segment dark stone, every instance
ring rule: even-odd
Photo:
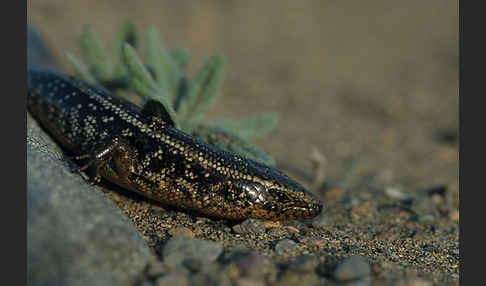
[[[337,266],[333,274],[334,278],[338,281],[346,281],[358,279],[362,278],[370,274],[370,266],[363,257],[359,256],[352,256],[345,259],[340,263]]]
[[[29,25],[27,28],[27,65],[30,66],[42,67],[46,68],[55,69],[58,65],[54,57],[51,52],[47,47],[44,41],[35,28]]]
[[[318,258],[312,255],[301,255],[287,263],[286,268],[289,269],[299,272],[314,272],[316,268],[319,263]]]
[[[71,172],[61,153],[47,136],[41,137],[35,136],[42,134],[34,122],[28,117],[27,160],[27,229],[28,275],[29,285],[119,285],[133,282],[153,257],[140,234],[122,211],[97,188],[88,184],[78,175]]]
[[[223,251],[223,249],[221,245],[215,242],[206,240],[193,239],[183,236],[178,236],[178,235],[169,239],[164,246],[162,255],[163,259],[163,262],[169,265],[178,265],[182,264],[184,260],[194,259],[199,261],[202,263],[210,263],[215,261]]]
[[[276,247],[275,245],[275,250],[278,255],[292,255],[296,252],[298,244],[293,241],[294,240],[289,239],[285,239],[277,243]]]

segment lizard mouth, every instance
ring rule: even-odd
[[[322,203],[321,203],[317,201],[316,202],[308,203],[304,203],[296,205],[287,206],[282,209],[281,214],[285,216],[293,218],[306,219],[312,218],[316,216],[321,212],[323,207]]]

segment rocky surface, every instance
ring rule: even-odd
[[[333,276],[336,281],[345,282],[349,282],[349,281],[362,279],[370,274],[370,268],[368,264],[364,258],[359,256],[352,256],[345,259],[339,263],[333,273]]]
[[[27,29],[27,40],[28,38],[27,47],[27,59],[28,65],[40,66],[52,69],[58,68],[58,65],[51,51],[44,42],[43,38],[35,28],[29,26]]]
[[[459,285],[459,223],[457,77],[456,3],[452,1],[410,1],[399,7],[357,9],[359,2],[295,1],[277,5],[271,1],[243,7],[235,3],[220,2],[183,4],[178,2],[160,1],[150,6],[92,1],[67,2],[66,1],[31,1],[28,12],[30,21],[50,36],[46,39],[54,54],[62,56],[66,51],[76,51],[82,24],[91,23],[104,39],[112,39],[116,24],[126,18],[132,18],[143,27],[154,24],[160,28],[170,43],[180,43],[194,54],[195,69],[215,49],[221,50],[230,58],[222,103],[214,111],[215,116],[243,116],[256,111],[277,110],[283,115],[279,129],[259,144],[277,158],[279,168],[311,189],[326,203],[324,213],[313,221],[295,222],[268,222],[249,220],[238,222],[211,219],[169,208],[109,184],[96,188],[88,186],[59,161],[63,154],[43,138],[44,134],[34,128],[27,139],[35,148],[29,147],[29,188],[43,192],[61,192],[57,184],[80,184],[85,192],[66,197],[95,196],[63,213],[52,210],[57,216],[42,224],[45,229],[61,228],[48,236],[33,236],[41,227],[32,225],[29,218],[29,251],[37,254],[29,258],[29,264],[45,270],[29,276],[33,286],[47,280],[52,284],[60,280],[51,271],[96,268],[94,272],[81,278],[112,285],[129,275],[135,285]],[[114,243],[130,242],[124,251],[138,253],[140,263],[120,259],[118,267],[130,267],[125,271],[114,270],[102,273],[96,271],[113,262],[113,257],[104,250],[75,252],[71,261],[52,259],[49,250],[56,249],[58,257],[68,257],[70,241],[95,248],[107,244],[107,229],[127,230]],[[316,146],[326,158],[324,183],[316,184],[314,162],[310,157],[311,146]],[[99,204],[113,205],[107,197],[123,211],[98,216],[81,211],[82,205],[90,210]],[[87,229],[104,221],[106,231],[94,232],[89,237],[72,228]],[[34,172],[46,172],[59,179],[55,182],[35,179]],[[74,211],[86,214],[85,226],[55,222],[66,220],[83,220]],[[40,195],[39,202],[63,200],[63,196]],[[125,218],[130,219],[144,240],[136,239]],[[157,259],[145,259],[144,247],[148,247]],[[70,71],[64,60],[60,58],[61,70]],[[70,231],[80,234],[78,238],[67,235]]]
[[[69,167],[62,158],[58,149],[48,146],[53,146],[48,137],[37,137],[41,132],[29,116],[28,122],[29,130],[27,141],[27,213],[28,277],[29,285],[131,285],[137,278],[139,274],[153,258],[153,254],[132,222],[121,212],[119,208],[98,189],[89,185],[78,175],[70,172]]]

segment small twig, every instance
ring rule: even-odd
[[[316,148],[318,147],[313,146],[311,151],[310,158],[313,164],[314,169],[314,173],[312,181],[312,188],[317,189],[323,185],[325,183],[326,175],[327,160],[325,156]]]

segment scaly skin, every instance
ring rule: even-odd
[[[27,106],[29,111],[58,142],[68,154],[88,159],[86,166],[94,167],[98,176],[130,190],[137,192],[151,199],[170,205],[196,211],[211,216],[237,220],[248,218],[275,220],[302,219],[315,217],[322,209],[322,203],[286,175],[276,170],[238,155],[220,150],[174,128],[157,117],[143,115],[139,108],[104,90],[50,71],[37,69],[28,69],[28,91]]]

